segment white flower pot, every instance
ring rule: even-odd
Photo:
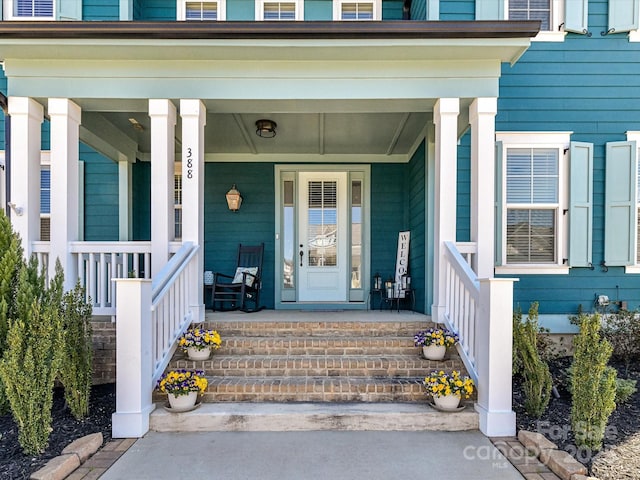
[[[423,353],[425,358],[431,360],[441,360],[444,358],[446,351],[446,347],[439,345],[423,345]]]
[[[194,360],[207,360],[210,356],[211,350],[209,347],[199,350],[194,347],[188,347],[187,352],[189,359]]]
[[[192,408],[196,403],[198,395],[198,391],[192,391],[185,395],[179,395],[177,396],[171,393],[168,393],[168,398],[171,408],[177,411],[183,411]]]
[[[459,407],[460,400],[461,396],[455,395],[446,395],[442,396],[434,396],[434,402],[437,407],[446,410],[453,410]]]

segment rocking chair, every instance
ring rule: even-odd
[[[260,310],[259,304],[264,245],[252,246],[244,246],[240,243],[238,250],[235,275],[231,276],[215,272],[212,288],[212,309],[216,311],[216,303],[220,304],[220,310],[235,310],[239,309],[245,312],[254,312]],[[252,304],[253,308],[249,309],[248,303]],[[224,308],[225,304],[229,304],[229,308]]]

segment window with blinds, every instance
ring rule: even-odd
[[[337,181],[310,181],[308,187],[308,229],[307,236],[308,242],[309,266],[337,266]]]
[[[357,3],[341,3],[341,20],[373,20],[373,3],[367,2],[361,2]]]
[[[187,1],[185,4],[185,20],[199,21],[206,20],[218,20],[218,1],[198,1],[200,2]]]
[[[509,20],[541,20],[541,30],[546,31],[553,30],[551,27],[551,0],[509,0]]]
[[[14,16],[26,18],[32,17],[47,18],[53,18],[54,14],[54,4],[53,0],[15,0],[14,7]]]
[[[507,263],[557,263],[556,245],[557,225],[559,210],[559,168],[558,149],[532,148],[511,148],[507,150],[506,165],[506,255]]]
[[[50,169],[47,167],[42,167],[40,173],[40,240],[45,241],[50,241],[50,232],[51,194],[51,180]]]
[[[296,2],[265,2],[263,6],[263,20],[284,21],[292,21],[296,20]]]

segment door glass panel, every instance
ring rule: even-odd
[[[337,181],[310,181],[308,197],[308,230],[307,234],[308,246],[308,259],[310,267],[318,267],[337,266]]]
[[[294,255],[294,181],[284,181],[283,231],[283,287],[286,289],[292,289],[295,287],[294,276],[295,272]]]
[[[362,185],[360,180],[352,181],[351,188],[351,277],[351,289],[361,288],[361,263],[362,241]]]

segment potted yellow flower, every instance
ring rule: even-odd
[[[435,371],[424,379],[424,385],[427,391],[433,398],[436,407],[442,410],[453,410],[457,409],[462,398],[468,399],[473,394],[474,388],[474,382],[469,376],[461,376],[459,371],[454,370],[449,374],[442,371]]]
[[[177,412],[186,411],[194,407],[199,393],[204,393],[207,387],[208,383],[203,371],[191,371],[182,369],[180,370],[173,370],[168,372],[160,378],[157,385],[157,389],[161,392],[168,394],[168,398],[171,409]]]
[[[212,349],[218,349],[221,344],[221,337],[216,330],[209,330],[197,328],[188,330],[179,338],[179,345],[191,360],[205,360],[209,358]]]
[[[447,348],[455,345],[459,340],[458,334],[450,330],[442,328],[429,328],[428,330],[420,331],[415,334],[414,339],[414,345],[418,347],[422,347],[424,358],[431,360],[441,360],[444,358]]]

